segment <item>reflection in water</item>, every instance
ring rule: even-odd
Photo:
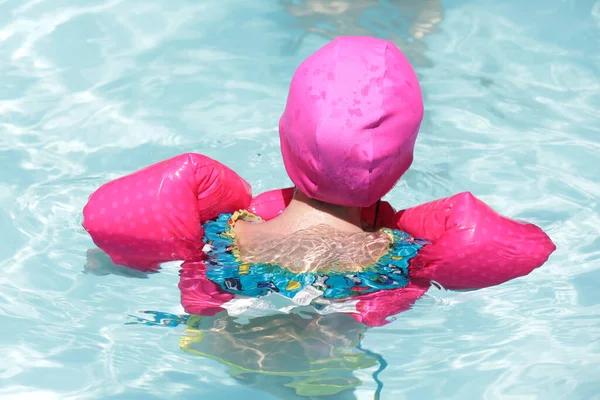
[[[115,275],[143,279],[148,279],[148,272],[140,271],[122,266],[114,264],[108,255],[108,254],[97,248],[88,249],[86,255],[86,263],[84,267],[84,273],[98,276]]]
[[[284,399],[332,396],[336,399],[355,399],[354,390],[363,383],[353,375],[355,371],[376,367],[373,377],[378,386],[375,397],[377,398],[383,386],[377,376],[387,364],[381,356],[362,348],[360,343],[368,328],[346,314],[334,314],[322,315],[310,313],[300,308],[294,313],[262,316],[245,321],[222,312],[211,315],[210,308],[198,303],[204,299],[202,285],[194,284],[197,290],[190,291],[190,285],[185,284],[190,277],[182,272],[181,279],[187,289],[182,291],[182,304],[189,310],[207,309],[205,315],[177,315],[154,311],[146,311],[139,316],[130,316],[129,324],[140,324],[152,326],[173,327],[185,324],[185,333],[180,339],[180,348],[187,353],[215,360],[228,367],[228,373],[240,383]],[[85,272],[100,275],[114,274],[134,278],[145,278],[146,274],[113,264],[106,254],[97,248],[88,251]]]
[[[363,35],[376,36],[390,40],[400,47],[415,66],[419,67],[430,66],[430,61],[425,57],[426,46],[422,39],[427,35],[435,32],[438,24],[442,21],[443,16],[441,0],[306,0],[280,0],[288,13],[295,17],[303,30],[322,35],[329,39],[341,36]]]
[[[284,398],[300,398],[335,395],[337,399],[355,399],[353,389],[363,384],[352,372],[372,367],[379,364],[379,368],[373,376],[378,385],[376,399],[382,387],[377,375],[387,365],[383,357],[361,348],[360,341],[368,328],[347,315],[341,314],[320,315],[316,314],[282,314],[254,318],[244,323],[223,313],[212,316],[179,315],[150,311],[145,311],[146,318],[130,316],[133,320],[127,324],[140,324],[173,327],[184,323],[186,327],[185,333],[180,340],[180,348],[187,353],[215,360],[229,368],[228,373],[242,384]]]
[[[360,340],[367,328],[349,316],[341,314],[319,315],[282,314],[255,318],[243,324],[230,317],[225,312],[212,317],[193,316],[187,320],[186,335],[180,339],[180,348],[189,353],[214,359],[229,367],[229,374],[244,384],[286,399],[292,396],[319,396],[336,394],[335,398],[344,399],[354,398],[352,390],[362,383],[353,375],[354,371],[375,366],[378,362],[377,357],[358,348]]]

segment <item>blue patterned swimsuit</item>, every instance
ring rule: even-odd
[[[225,291],[234,294],[251,297],[261,297],[274,292],[292,298],[302,291],[310,287],[322,292],[321,297],[325,299],[341,299],[381,290],[402,288],[409,284],[409,262],[427,242],[415,239],[402,231],[383,228],[384,232],[390,236],[391,242],[386,253],[370,266],[364,267],[362,271],[350,272],[294,272],[278,265],[266,263],[245,263],[240,258],[233,227],[240,217],[248,217],[255,220],[261,219],[243,210],[232,214],[222,214],[215,219],[204,223],[204,241],[207,245],[206,277],[217,284]]]

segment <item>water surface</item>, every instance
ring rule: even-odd
[[[0,0],[0,232],[0,398],[76,399],[243,398],[252,399],[294,398],[295,392],[280,377],[257,374],[243,382],[223,362],[236,354],[225,351],[242,328],[225,319],[199,328],[214,333],[223,328],[227,335],[206,335],[216,343],[209,356],[181,350],[185,326],[165,327],[125,324],[142,309],[180,314],[177,263],[152,276],[100,269],[85,273],[86,251],[94,246],[81,226],[81,210],[91,192],[104,182],[160,160],[189,150],[204,153],[239,171],[257,193],[289,184],[278,149],[277,125],[294,68],[317,48],[339,34],[373,34],[396,41],[415,64],[425,96],[426,116],[417,146],[415,164],[388,198],[398,209],[469,189],[504,215],[534,222],[547,231],[559,248],[545,266],[530,275],[499,286],[473,292],[449,292],[435,288],[391,324],[364,332],[337,320],[347,336],[327,340],[330,329],[316,329],[302,340],[321,337],[324,348],[353,347],[363,333],[361,358],[344,377],[363,381],[346,398],[371,399],[378,385],[372,374],[380,368],[382,355],[388,365],[380,374],[382,399],[600,399],[600,204],[600,123],[600,2],[588,0],[478,1],[241,1],[127,1]],[[299,324],[292,317],[284,317],[283,324]],[[282,370],[293,367],[281,356]]]

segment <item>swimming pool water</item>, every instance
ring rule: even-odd
[[[332,348],[349,350],[360,358],[349,373],[362,381],[354,391],[329,398],[371,399],[379,386],[373,374],[384,363],[388,365],[377,375],[383,399],[600,399],[600,86],[600,2],[591,0],[473,1],[279,0],[130,1],[0,0],[0,355],[0,399],[87,399],[296,398],[282,376],[252,375],[237,380],[224,361],[250,362],[252,357],[239,356],[240,346],[260,357],[270,344],[264,335],[245,342],[235,335],[245,328],[222,320],[206,332],[204,356],[180,349],[184,326],[164,327],[129,324],[142,309],[180,314],[177,263],[150,277],[86,261],[86,251],[94,246],[81,227],[81,211],[90,193],[102,183],[162,159],[187,151],[201,152],[232,167],[251,183],[256,193],[289,184],[278,150],[277,125],[293,70],[307,56],[336,34],[373,34],[396,41],[415,64],[425,96],[426,116],[417,146],[415,164],[388,198],[398,209],[468,189],[505,215],[539,224],[559,246],[547,264],[530,275],[499,286],[472,292],[450,292],[435,288],[391,324],[363,332],[362,351],[350,342],[361,334],[354,326],[346,329],[311,327],[302,340],[290,342],[299,353],[277,355],[278,369],[292,371],[302,350],[293,345],[309,343],[316,357]]]

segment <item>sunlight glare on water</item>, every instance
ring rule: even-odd
[[[286,348],[316,356],[345,349],[354,359],[341,379],[357,387],[334,398],[371,399],[378,386],[373,376],[383,356],[388,365],[377,377],[383,384],[381,399],[600,399],[600,156],[600,2],[591,0],[475,1],[405,0],[131,1],[0,0],[0,232],[0,399],[154,399],[227,398],[268,399],[299,397],[283,375],[253,374],[239,380],[240,368],[263,362],[261,356],[273,344],[260,335],[249,341],[244,327],[226,319],[203,319],[197,327],[205,340],[197,341],[180,325],[170,328],[126,324],[143,309],[182,315],[177,262],[150,276],[121,269],[102,268],[85,256],[93,244],[81,225],[81,211],[90,193],[105,182],[171,156],[190,151],[206,154],[237,170],[253,187],[254,193],[290,185],[280,157],[277,127],[292,73],[298,64],[316,49],[338,35],[376,35],[396,42],[415,65],[424,91],[426,114],[412,167],[388,198],[398,209],[469,190],[503,214],[539,224],[559,246],[546,265],[529,275],[493,288],[470,292],[451,292],[433,288],[413,308],[385,327],[365,330],[346,320],[318,320]],[[283,351],[272,367],[288,373],[309,360]],[[302,324],[294,317],[282,317],[267,323]],[[241,357],[230,349],[242,349],[252,355]],[[363,334],[362,352],[353,343]]]

